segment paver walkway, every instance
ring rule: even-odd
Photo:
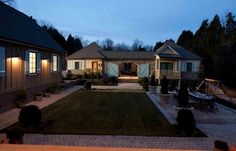
[[[99,90],[107,89],[126,90],[124,89],[128,90],[126,89],[135,90],[142,90],[142,86],[141,88],[140,84],[136,83],[118,83],[118,85],[116,86],[92,86],[92,89],[101,89]]]
[[[230,109],[219,104],[217,104],[218,110],[219,110],[216,114],[214,113],[208,113],[201,111],[197,110],[193,110],[193,112],[196,122],[197,127],[208,136],[204,143],[213,144],[215,140],[220,140],[225,141],[229,144],[232,145],[236,145],[236,111],[232,109]],[[160,103],[158,95],[156,94],[147,93],[147,94],[155,105],[163,114],[166,118],[171,124],[176,124],[176,120],[177,113],[173,106],[174,105],[176,101],[172,98],[170,102],[168,104],[164,104],[160,105]]]
[[[53,103],[78,90],[81,89],[81,86],[74,86],[71,88],[69,88],[65,90],[58,94],[53,94],[48,98],[44,98],[40,101],[33,101],[27,104],[28,105],[35,105],[39,107],[41,109]],[[1,114],[0,115],[0,130],[1,130],[17,122],[18,121],[18,117],[20,110],[21,109],[16,108],[11,110],[10,110]]]

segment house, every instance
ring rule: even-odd
[[[196,80],[199,69],[200,63],[202,58],[191,52],[181,47],[170,41],[168,41],[161,47],[155,51],[110,51],[104,50],[95,43],[93,43],[86,47],[72,54],[67,57],[67,69],[72,71],[72,73],[77,74],[83,74],[84,72],[91,73],[99,73],[103,75],[107,75],[109,77],[114,76],[120,79],[137,79],[143,77],[148,77],[152,74],[154,74],[156,78],[160,80],[165,76],[169,79],[178,80],[183,79],[187,79]]]
[[[67,69],[71,70],[73,74],[81,74],[85,72],[94,73],[98,72],[103,75],[107,75],[109,77],[113,76],[122,78],[123,77],[140,77],[149,76],[149,72],[154,72],[155,65],[153,59],[154,61],[154,52],[134,51],[125,51],[127,52],[119,51],[106,51],[104,50],[95,43],[93,43],[88,46],[82,49],[67,57]]]
[[[60,82],[61,78],[61,63],[64,55],[64,51],[58,43],[43,29],[31,18],[15,9],[11,7],[6,5],[0,1],[0,67],[0,104],[4,104],[10,108],[13,104],[12,100],[16,99],[17,90],[25,89],[31,96],[40,89],[44,88],[50,85],[51,83]]]
[[[173,42],[171,41],[167,41],[164,45],[157,50],[156,51],[156,63],[155,71],[156,77],[157,79],[161,79],[165,76],[169,79],[182,79],[197,80],[198,78],[198,74],[200,70],[200,66],[202,58],[188,50],[185,49],[177,45]]]

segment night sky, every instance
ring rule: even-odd
[[[236,16],[236,0],[16,0],[15,8],[30,16],[40,21],[44,21],[51,24],[62,32],[66,37],[70,32],[74,36],[78,36],[88,41],[102,40],[106,38],[110,38],[117,42],[124,42],[130,44],[137,38],[144,42],[144,43],[154,45],[156,41],[163,41],[170,38],[176,40],[181,32],[184,30],[191,30],[194,32],[198,29],[203,19],[207,19],[211,20],[216,13],[223,19],[229,10]]]

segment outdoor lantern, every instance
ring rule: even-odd
[[[15,53],[12,57],[12,63],[17,64],[20,58],[20,55],[17,53]]]

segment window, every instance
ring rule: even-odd
[[[80,62],[75,62],[75,69],[80,69]]]
[[[192,72],[192,64],[193,63],[189,62],[187,64],[187,72]]]
[[[35,74],[37,70],[36,67],[37,69],[37,64],[36,66],[37,60],[36,61],[37,55],[37,53],[35,52],[29,52],[29,73],[31,74]]]
[[[160,69],[163,70],[173,70],[173,62],[161,62],[160,65]]]
[[[53,71],[56,72],[58,71],[58,56],[57,55],[53,55]]]
[[[0,76],[5,76],[5,47],[0,46]]]

